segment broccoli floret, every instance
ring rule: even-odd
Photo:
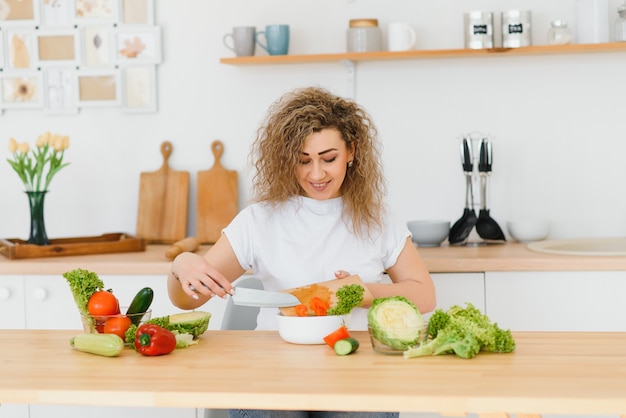
[[[98,276],[96,273],[86,270],[80,269],[76,269],[65,273],[64,272],[63,276],[69,284],[75,303],[80,313],[86,315],[89,313],[87,308],[90,297],[96,292],[104,289],[104,283]]]
[[[336,291],[337,305],[327,311],[327,315],[344,315],[350,313],[353,308],[359,306],[363,299],[364,291],[364,287],[358,284],[352,284],[348,285],[344,285]]]
[[[429,333],[430,339],[418,346],[410,348],[404,352],[404,357],[408,358],[432,355],[449,354],[453,353],[462,358],[469,359],[477,355],[481,350],[485,351],[507,353],[515,350],[515,342],[510,331],[499,328],[496,323],[492,323],[488,317],[470,303],[467,303],[465,308],[455,305],[445,312],[439,308],[432,315],[429,321]]]
[[[368,312],[368,324],[372,330],[372,337],[384,344],[397,350],[404,350],[417,344],[424,329],[425,322],[417,307],[409,300],[402,296],[375,298]]]

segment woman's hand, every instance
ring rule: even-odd
[[[217,295],[222,298],[228,294],[232,294],[233,288],[230,282],[214,267],[203,257],[194,253],[186,252],[179,255],[174,259],[168,281],[168,293],[174,305],[182,309],[194,309],[203,304],[212,297]]]

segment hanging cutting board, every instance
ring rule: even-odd
[[[216,242],[222,231],[238,213],[238,179],[237,172],[225,169],[221,163],[221,157],[224,151],[224,146],[221,141],[217,140],[212,143],[211,147],[214,158],[214,164],[211,169],[197,172],[197,187],[196,238],[203,244],[212,244]]]
[[[189,186],[189,173],[185,171],[176,171],[171,169],[167,163],[173,150],[171,142],[166,141],[161,144],[161,152],[163,156],[163,166],[155,172],[141,172],[140,179],[139,202],[136,234],[150,244],[170,244],[185,238],[186,232]]]
[[[337,279],[313,284],[301,287],[289,289],[284,291],[297,297],[306,307],[314,296],[330,304],[331,308],[336,306],[337,302],[336,291],[345,285],[358,284],[363,286],[365,290],[363,296],[362,306],[368,306],[373,302],[373,297],[370,291],[364,286],[361,278],[357,275],[352,275],[341,279]],[[284,316],[297,316],[296,307],[284,307],[279,309]]]

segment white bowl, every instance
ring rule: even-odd
[[[278,331],[281,338],[287,342],[295,344],[325,344],[323,338],[335,331],[342,325],[349,327],[350,315],[316,316],[308,316],[304,317],[294,316],[284,316],[278,313]]]
[[[450,221],[444,220],[416,220],[407,222],[407,226],[412,234],[412,241],[421,247],[438,247],[448,237],[450,229]]]
[[[519,220],[512,220],[507,222],[507,229],[512,238],[521,243],[526,243],[544,240],[548,235],[550,231],[550,223],[546,220],[539,220],[521,219]]]

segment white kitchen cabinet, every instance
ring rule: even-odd
[[[437,273],[431,275],[435,286],[437,298],[437,307],[445,310],[454,305],[465,306],[466,303],[471,303],[477,308],[484,312],[485,310],[485,284],[484,273]]]
[[[626,295],[626,271],[578,271],[576,272],[489,272],[485,273],[486,295],[486,311],[490,318],[504,328],[509,328],[514,331],[615,331],[622,332],[626,331],[626,315],[624,305],[624,295]]]
[[[21,275],[0,275],[0,329],[22,329],[26,327],[26,313],[24,293],[24,283]],[[0,411],[0,418],[2,416]]]

